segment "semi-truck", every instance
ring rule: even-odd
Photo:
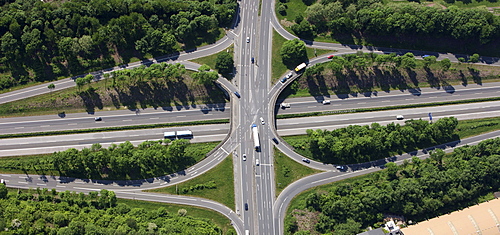
[[[260,143],[258,131],[258,128],[256,124],[252,124],[252,132],[253,138],[255,149],[256,151],[260,151]]]
[[[302,63],[298,65],[295,69],[296,73],[297,72],[305,68],[307,65],[306,63]]]

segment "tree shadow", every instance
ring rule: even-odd
[[[80,92],[78,94],[82,100],[85,106],[86,112],[89,113],[94,113],[96,108],[98,109],[102,109],[103,108],[103,104],[101,98],[99,94],[95,92],[96,90],[95,88],[91,87],[89,87],[86,91]]]
[[[470,67],[468,67],[468,70],[472,77],[474,82],[479,85],[482,85],[482,79],[480,75],[480,70]]]
[[[436,77],[432,71],[428,68],[424,68],[424,69],[426,73],[426,79],[429,84],[431,88],[435,88],[439,89],[440,87],[440,83],[439,78]]]

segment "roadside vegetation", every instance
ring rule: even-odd
[[[64,117],[65,113],[80,112],[92,113],[99,111],[124,109],[137,110],[148,108],[157,108],[172,109],[177,106],[189,108],[202,104],[218,104],[226,102],[222,91],[212,83],[206,83],[206,78],[210,79],[214,76],[201,76],[208,75],[205,71],[189,72],[180,64],[157,63],[148,67],[142,66],[132,69],[125,69],[106,74],[108,78],[94,83],[92,75],[76,79],[77,86],[63,90],[4,104],[0,104],[0,116],[4,117],[13,116],[56,114]]]
[[[310,168],[298,163],[291,159],[276,148],[274,148],[274,162],[276,189],[276,197],[280,194],[282,190],[292,183],[306,176],[321,172],[321,171]]]
[[[203,65],[207,65],[211,68],[214,68],[220,74],[229,80],[233,77],[234,63],[233,57],[234,53],[234,45],[232,45],[225,50],[214,54],[203,57],[191,60],[193,62]]]
[[[0,6],[3,16],[0,26],[0,39],[1,43],[0,56],[2,63],[0,67],[0,91],[19,85],[47,81],[112,67],[118,64],[124,64],[156,56],[175,53],[213,43],[224,35],[223,27],[229,26],[236,12],[237,0],[211,1],[207,0],[201,1],[166,2],[157,0],[121,1],[66,1],[13,0],[0,2]]]
[[[488,66],[465,63],[451,63],[447,58],[437,62],[435,56],[429,56],[421,60],[417,59],[410,53],[400,56],[392,54],[359,53],[332,57],[331,61],[307,68],[303,75],[297,79],[284,90],[280,97],[320,96],[344,98],[360,95],[374,95],[378,92],[389,92],[393,90],[406,90],[415,95],[419,95],[421,87],[429,87],[443,90],[449,93],[455,92],[454,86],[466,86],[471,83],[478,84],[500,80],[500,69],[495,66]]]
[[[289,46],[290,50],[284,51],[289,58],[292,58],[288,64],[286,59],[284,60],[281,52],[284,44],[288,43],[290,44],[292,43],[288,42],[292,40],[287,40],[274,30],[273,30],[272,53],[271,63],[272,67],[271,76],[271,82],[273,83],[279,80],[284,73],[289,70],[293,70],[297,65],[303,62],[306,62],[305,59],[310,58],[329,53],[336,52],[332,50],[317,49],[306,47],[303,42],[299,43],[295,43]],[[298,50],[301,54],[300,56],[294,55]],[[300,60],[295,61],[294,58],[299,58]],[[292,52],[290,54],[286,52]],[[305,52],[303,51],[305,48]]]
[[[219,164],[210,170],[188,181],[167,187],[149,190],[144,191],[150,192],[182,195],[187,196],[192,196],[205,198],[222,203],[223,204],[235,211],[235,206],[233,166],[232,155],[229,155]]]
[[[364,230],[369,226],[377,228],[383,223],[383,219],[390,216],[402,217],[409,221],[418,222],[455,211],[493,198],[493,192],[500,190],[500,183],[497,179],[500,175],[500,138],[486,140],[475,146],[466,146],[455,149],[453,153],[447,154],[439,149],[433,152],[430,157],[424,160],[415,157],[399,166],[394,163],[387,163],[385,170],[313,188],[302,193],[292,200],[285,221],[285,234],[293,234],[298,231],[308,231],[312,234],[320,233],[347,234],[356,234]]]
[[[108,148],[102,148],[100,144],[95,144],[90,148],[86,148],[82,150],[70,149],[60,152],[56,152],[52,154],[29,156],[24,156],[0,158],[0,172],[7,173],[30,174],[51,175],[64,176],[85,179],[99,179],[118,180],[143,179],[166,175],[174,173],[184,169],[202,160],[218,143],[216,142],[191,144],[186,140],[161,140],[157,141],[146,141],[135,147],[129,142],[122,143],[118,145],[113,145]]]
[[[282,0],[276,3],[276,13],[285,28],[301,38],[306,39],[331,42],[338,42],[344,44],[355,44],[435,51],[442,51],[471,54],[478,53],[490,56],[499,56],[498,37],[500,30],[499,17],[496,8],[500,6],[497,2],[492,1],[481,4],[476,1],[460,1],[448,0],[443,5],[439,2],[389,1],[380,0],[364,1],[328,1],[290,0]],[[483,5],[488,7],[474,7],[474,6]]]
[[[373,123],[369,126],[350,125],[350,126],[330,131],[326,130],[307,130],[307,137],[299,142],[297,138],[289,139],[296,141],[292,142],[286,142],[293,146],[298,153],[302,155],[324,163],[347,164],[368,162],[389,157],[394,155],[399,154],[458,140],[455,130],[458,123],[457,119],[453,117],[442,118],[433,123],[423,120],[407,120],[404,125],[392,123],[382,127],[379,123]]]
[[[4,209],[0,221],[0,228],[4,233],[15,234],[128,234],[180,233],[187,234],[235,234],[233,229],[229,225],[229,221],[219,214],[215,212],[187,206],[172,206],[168,204],[148,202],[140,202],[132,200],[117,199],[113,191],[102,190],[98,192],[91,192],[87,195],[70,191],[58,192],[54,189],[50,190],[41,188],[26,190],[11,189],[8,191],[4,184],[0,184],[0,206]]]

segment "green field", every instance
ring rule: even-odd
[[[234,210],[235,210],[235,203],[233,173],[233,167],[232,154],[223,160],[220,164],[196,178],[190,180],[173,186],[145,191],[151,192],[182,195],[200,197],[205,198],[219,202]],[[196,189],[186,193],[182,193],[184,189],[188,189],[197,185],[201,185],[206,184],[211,181],[215,182],[217,188],[209,189],[206,188],[202,189]]]
[[[274,165],[276,181],[276,197],[280,194],[282,190],[295,181],[309,175],[321,172],[321,171],[310,168],[296,162],[288,157],[276,148],[274,150]]]
[[[206,65],[210,66],[211,69],[215,69],[215,63],[217,56],[223,52],[227,51],[232,54],[234,53],[234,46],[233,44],[224,50],[215,54],[191,60],[191,61],[199,64],[202,65],[206,64]]]

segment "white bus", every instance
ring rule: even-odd
[[[176,139],[176,135],[175,131],[170,131],[168,132],[164,132],[164,137],[165,139],[169,139],[171,140]]]
[[[178,139],[189,139],[193,138],[193,134],[192,131],[188,130],[183,130],[185,131],[176,131],[176,135]]]

